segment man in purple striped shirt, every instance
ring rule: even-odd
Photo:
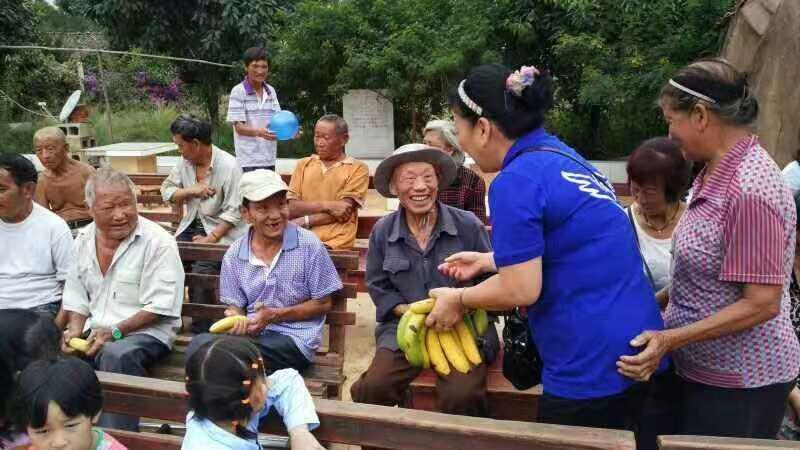
[[[229,334],[244,336],[248,335],[259,348],[270,371],[291,367],[301,371],[310,365],[320,344],[326,313],[331,309],[331,295],[344,287],[326,249],[314,233],[290,223],[286,195],[288,188],[276,172],[261,169],[245,173],[240,182],[243,216],[251,226],[249,232],[232,244],[224,256],[220,276],[220,301],[229,306],[225,315],[247,315],[247,325],[237,325]],[[207,333],[195,337],[187,350],[188,356],[215,336]]]

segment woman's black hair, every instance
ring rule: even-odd
[[[552,77],[546,72],[539,73],[531,85],[525,87],[519,97],[506,88],[506,81],[512,72],[502,64],[481,65],[471,70],[464,82],[464,90],[468,97],[483,110],[479,115],[465,104],[458,92],[457,86],[451,90],[449,97],[450,106],[458,115],[476,124],[479,117],[484,117],[494,122],[507,138],[514,140],[543,125],[547,113],[553,105],[554,89]]]
[[[196,139],[206,145],[211,144],[211,128],[209,122],[198,118],[192,115],[185,114],[181,114],[171,123],[170,130],[173,135],[180,135],[184,140],[189,141]]]
[[[87,362],[75,357],[67,356],[63,358],[39,360],[31,363],[19,376],[15,398],[15,424],[22,431],[28,427],[40,428],[46,425],[49,403],[53,402],[59,406],[66,417],[73,418],[84,416],[92,420],[101,410],[103,402],[102,387],[93,368]]]
[[[672,77],[672,81],[683,87],[709,98],[714,102],[707,101],[670,83],[665,84],[661,92],[661,98],[668,101],[671,108],[677,111],[690,111],[701,101],[712,111],[727,123],[738,126],[750,126],[757,120],[759,108],[758,102],[749,86],[746,74],[740,72],[726,60],[722,58],[708,58],[696,61],[685,67]]]
[[[20,309],[4,309],[0,315],[0,436],[9,437],[12,423],[7,418],[12,417],[10,413],[13,409],[11,402],[15,379],[18,372],[24,369],[32,362],[38,359],[53,358],[57,357],[59,353],[60,333],[51,318],[28,310]]]
[[[227,421],[236,422],[236,434],[244,439],[256,439],[256,434],[249,431],[246,426],[254,411],[253,406],[249,402],[250,393],[257,380],[265,375],[265,367],[259,351],[252,343],[243,339],[230,337],[221,337],[205,344],[189,357],[186,364],[186,388],[189,395],[189,406],[196,418],[214,421]]]
[[[677,141],[664,137],[658,137],[644,141],[630,155],[626,168],[629,180],[640,184],[652,181],[662,182],[664,186],[664,193],[666,201],[672,203],[681,200],[688,189],[691,176],[692,164],[683,157],[680,145]]]

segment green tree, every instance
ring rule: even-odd
[[[724,39],[723,19],[733,4],[733,0],[524,0],[520,2],[528,12],[517,26],[530,25],[529,33],[535,34],[544,42],[546,49],[540,60],[552,70],[557,78],[557,106],[550,124],[572,144],[594,158],[607,158],[628,154],[639,141],[666,131],[655,102],[660,88],[676,70],[697,58],[717,54]],[[524,50],[529,44],[523,43],[508,49],[513,65],[538,61],[527,58]]]
[[[358,88],[384,90],[394,103],[396,133],[400,139],[418,139],[420,130],[428,116],[444,113],[446,93],[452,81],[462,76],[465,68],[484,60],[499,61],[500,52],[487,51],[493,18],[486,11],[496,11],[495,2],[487,0],[462,1],[452,0],[345,0],[334,2],[323,0],[305,0],[298,4],[295,11],[288,14],[278,35],[280,45],[275,66],[275,85],[284,91],[284,103],[291,103],[309,122],[325,111],[340,112],[341,96],[349,89]]]
[[[244,50],[252,45],[268,47],[275,27],[275,19],[279,11],[292,6],[289,0],[177,0],[165,1],[143,0],[62,0],[61,5],[69,13],[89,18],[104,28],[113,48],[123,50],[135,47],[148,51],[166,55],[234,64],[237,68],[226,68],[190,63],[180,63],[181,78],[197,86],[213,125],[219,123],[219,107],[221,94],[232,86],[242,75],[239,61]]]

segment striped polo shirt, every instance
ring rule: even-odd
[[[275,89],[267,83],[263,84],[262,95],[260,99],[246,78],[233,88],[230,95],[226,120],[228,123],[244,122],[250,127],[264,129],[268,127],[271,117],[281,109]],[[276,141],[267,140],[260,137],[238,135],[234,126],[234,141],[236,157],[240,167],[271,166],[276,164],[277,145]]]
[[[748,136],[730,149],[705,181],[705,168],[694,181],[692,199],[674,232],[672,278],[669,303],[665,313],[665,321],[668,328],[682,327],[703,319],[738,301],[742,296],[745,284],[783,285],[779,316],[751,328],[715,339],[690,344],[676,351],[674,358],[678,372],[684,378],[704,384],[727,388],[752,388],[791,381],[797,376],[800,365],[800,347],[790,321],[790,299],[788,293],[794,256],[796,213],[790,190],[782,182],[780,170],[760,144],[756,136]]]

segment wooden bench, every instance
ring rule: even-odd
[[[130,450],[181,450],[182,438],[178,436],[143,432],[135,432],[112,429],[105,429],[103,430],[112,436]]]
[[[327,344],[319,349],[314,363],[302,373],[309,388],[313,393],[328,398],[341,398],[342,388],[345,378],[343,374],[344,356],[346,345],[346,326],[355,324],[355,313],[347,311],[347,300],[357,296],[356,287],[351,283],[344,283],[344,288],[332,295],[332,306],[326,317],[327,333]],[[185,350],[192,336],[188,334],[182,334],[177,337],[173,351],[164,361],[151,369],[150,373],[153,377],[176,380],[182,380],[184,376]],[[179,251],[183,262],[202,261],[211,261],[220,262],[228,248],[226,245],[179,242]],[[208,305],[189,302],[182,305],[182,316],[197,319],[206,319],[217,320],[223,317],[226,306],[220,304]],[[331,251],[330,256],[342,279],[347,271],[357,267],[358,263],[358,253],[350,251]],[[218,291],[219,283],[219,275],[186,273],[186,286],[193,285]]]
[[[755,439],[720,437],[690,436],[686,435],[670,435],[658,437],[659,450],[779,450],[800,450],[800,442],[794,441]]]
[[[542,394],[542,389],[541,385],[522,391],[516,389],[502,374],[502,361],[503,355],[502,350],[488,368],[486,384],[489,405],[490,417],[494,419],[535,422],[537,417],[538,409],[538,401]],[[420,374],[410,385],[410,402],[407,407],[418,410],[437,411],[438,393],[436,387],[437,374],[431,369],[425,369]]]
[[[321,425],[314,433],[321,442],[329,442],[396,449],[439,450],[443,449],[504,450],[519,450],[594,449],[635,450],[635,442],[632,432],[478,418],[314,398]],[[184,422],[187,411],[186,394],[183,383],[102,372],[97,372],[104,389],[104,411],[138,416],[167,421]],[[261,432],[286,435],[283,424],[274,413],[261,424]]]

